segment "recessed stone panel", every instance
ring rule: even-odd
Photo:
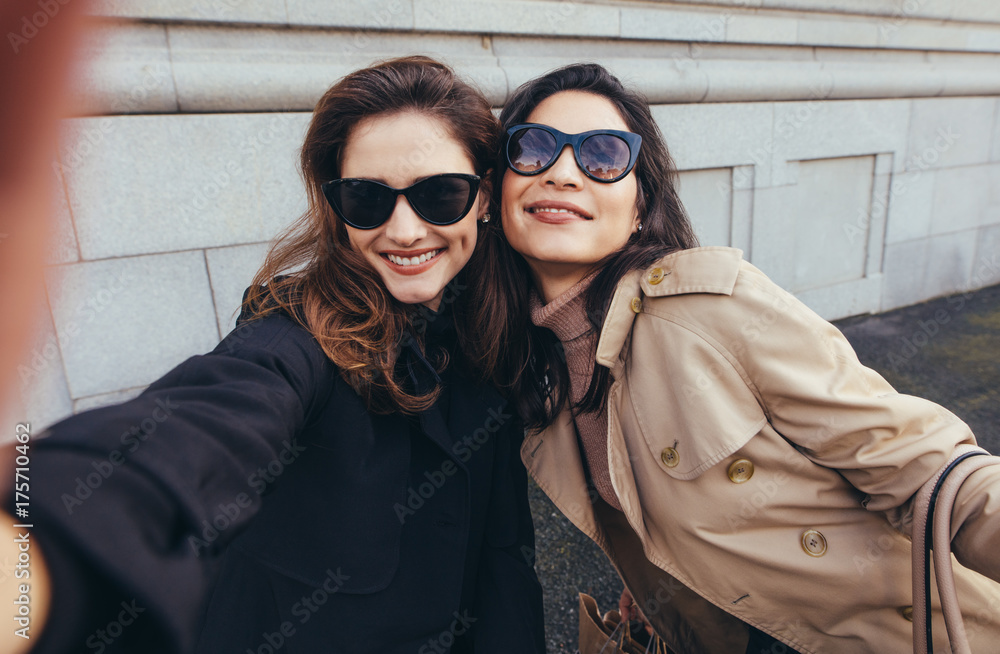
[[[792,293],[865,278],[871,225],[870,215],[875,156],[798,162],[797,184],[769,189],[764,193],[758,189],[762,206],[755,211],[754,222],[753,257],[755,261],[767,261],[777,273],[779,283]]]
[[[706,245],[731,246],[733,184],[731,168],[716,169],[686,171],[680,172],[679,194],[693,225],[701,245]]]

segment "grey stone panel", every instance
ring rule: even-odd
[[[158,113],[180,111],[307,111],[336,79],[373,61],[407,52],[422,52],[446,59],[481,85],[493,103],[502,104],[508,94],[507,77],[513,86],[561,64],[598,58],[609,63],[618,75],[633,81],[653,102],[744,101],[799,100],[817,98],[909,97],[1000,94],[1000,70],[992,58],[973,65],[968,58],[929,63],[919,58],[881,62],[813,60],[812,48],[724,45],[700,42],[565,38],[557,30],[542,40],[517,34],[494,37],[458,32],[447,34],[395,32],[376,29],[312,30],[221,24],[203,25],[171,24],[103,25],[95,34],[97,57],[85,68],[84,84],[88,100],[78,113]],[[567,3],[523,2],[532,11],[563,11]],[[571,5],[588,16],[597,9],[592,5]],[[672,26],[679,15],[666,12],[665,17]],[[730,59],[719,59],[722,51],[731,52]],[[504,33],[484,28],[484,34]]]
[[[47,304],[43,301],[37,308],[37,331],[17,367],[19,393],[11,409],[13,421],[30,423],[31,432],[36,435],[46,427],[71,414],[73,409],[65,372],[62,354]],[[7,421],[5,431],[13,422]]]
[[[78,399],[74,401],[73,406],[74,413],[77,413],[103,407],[122,403],[135,398],[146,388],[142,386],[123,390],[90,396]]]
[[[884,277],[881,310],[886,311],[896,308],[911,305],[927,299],[924,284],[927,267],[929,239],[925,238],[887,245],[884,262]]]
[[[756,165],[757,185],[767,185],[775,146],[772,136],[774,103],[735,104],[720,103],[704,105],[655,105],[650,109],[661,130],[678,167],[683,170]]]
[[[846,317],[879,311],[880,298],[883,278],[881,273],[865,278],[796,293],[796,297],[827,320],[835,320]]]
[[[783,188],[783,198],[780,210],[789,214],[785,222],[794,225],[794,247],[790,250],[770,252],[770,257],[783,257],[794,261],[793,284],[787,289],[796,292],[864,278],[866,270],[866,257],[871,225],[855,231],[844,228],[856,224],[860,215],[867,218],[872,195],[874,157],[851,157],[836,159],[827,159],[800,163],[799,184]]]
[[[936,171],[931,226],[931,234],[935,235],[978,228],[982,226],[1000,222],[1000,191],[994,183],[1000,180],[1000,165],[987,166],[983,165],[943,169]]]
[[[49,245],[46,262],[50,264],[71,263],[79,260],[79,252],[65,185],[62,173],[58,166],[53,166],[52,205],[52,214],[49,226]]]
[[[909,103],[901,100],[859,101],[821,101],[780,103],[775,105],[775,154],[772,184],[795,182],[785,162],[802,160],[901,152],[905,150]]]
[[[826,18],[825,19],[799,20],[798,42],[802,44],[817,45],[834,45],[840,47],[876,47],[879,43],[879,37],[880,31],[876,20],[855,18],[850,20],[837,20]]]
[[[977,253],[972,265],[972,272],[970,278],[970,288],[978,288],[1000,284],[1000,225],[991,225],[981,229],[977,241]]]
[[[251,283],[255,274],[264,262],[270,243],[258,243],[246,245],[205,250],[215,307],[216,318],[220,335],[224,336],[235,327],[235,319],[238,314],[244,291]]]
[[[732,169],[733,180],[732,219],[732,228],[730,240],[732,246],[743,250],[745,258],[749,260],[752,256],[752,246],[755,166],[737,166]]]
[[[665,10],[659,7],[632,7],[626,6],[621,8],[621,36],[625,38],[709,42],[726,42],[726,32],[728,20],[733,14],[727,10],[711,9],[692,11],[676,9]]]
[[[930,232],[936,174],[935,170],[917,171],[898,173],[893,176],[889,186],[887,238],[887,243],[894,244],[906,241],[926,238]]]
[[[920,302],[932,298],[969,290],[971,286],[973,269],[980,230],[969,230],[888,246],[886,252],[885,281],[882,305],[883,311]]]
[[[759,268],[781,287],[790,290],[795,286],[795,258],[786,255],[795,249],[795,221],[797,217],[790,211],[783,211],[787,187],[759,187],[754,190],[753,221],[752,231],[750,239],[751,247],[748,254],[750,262]]]
[[[55,324],[71,396],[79,398],[149,384],[190,355],[210,350],[218,341],[218,333],[203,253],[194,251],[71,264],[49,269],[46,275]]]
[[[95,123],[109,120],[109,128],[84,161],[65,173],[83,259],[93,259],[267,241],[305,210],[305,193],[296,165],[309,114],[272,114],[133,116],[68,121],[74,131],[94,130]],[[74,147],[70,139],[62,149]]]
[[[93,2],[90,11],[99,15],[149,19],[178,20],[197,20],[227,22],[263,23],[276,22],[285,23],[288,19],[284,0],[99,0]]]
[[[469,31],[488,34],[500,33],[581,36],[600,36],[617,37],[620,33],[619,9],[613,7],[572,2],[557,2],[530,0],[413,0],[414,28],[418,30],[435,31]]]
[[[174,85],[166,27],[162,25],[101,21],[92,25],[84,33],[85,37],[79,73],[73,77],[77,97],[73,113],[80,115],[103,113],[170,113],[178,111],[176,91]]]
[[[734,14],[726,20],[726,40],[730,42],[761,43],[772,43],[792,44],[803,41],[802,34],[804,25],[807,21],[787,17],[740,14]]]
[[[291,24],[328,26],[335,25],[339,27],[352,26],[374,29],[413,29],[414,23],[413,0],[368,0],[364,3],[353,0],[286,0],[288,19]]]
[[[661,66],[680,60],[693,60],[715,50],[699,45],[698,57],[692,54],[690,45],[686,43],[646,40],[625,40],[601,38],[544,38],[514,35],[495,35],[490,38],[492,51],[502,66],[507,62],[518,62],[522,64],[541,59],[604,62],[612,60],[632,60],[649,63],[654,62]],[[800,57],[805,55],[799,50],[783,49],[787,57]],[[721,56],[715,58],[738,58],[733,56]],[[741,56],[746,56],[745,47]]]
[[[884,251],[888,217],[887,212],[889,191],[892,177],[890,172],[880,172],[880,167],[885,166],[891,167],[891,155],[882,154],[876,157],[875,173],[873,178],[868,225],[868,240],[866,249],[865,270],[865,276],[869,277],[881,273],[884,257]],[[877,310],[878,302],[873,309]]]
[[[712,245],[731,246],[731,241],[733,214],[733,188],[731,167],[700,170],[682,171],[679,176],[679,195],[687,211],[702,246]]]
[[[930,237],[928,249],[928,266],[926,274],[923,299],[938,297],[970,289],[972,267],[976,254],[979,229]]]
[[[990,159],[990,139],[984,136],[991,133],[996,105],[996,98],[941,98],[912,100],[912,106],[905,165],[907,170],[969,165],[985,163]]]
[[[496,64],[496,59],[478,36],[456,35],[404,35],[357,30],[332,32],[296,29],[203,27],[181,25],[169,27],[169,31],[179,102],[182,111],[272,111],[311,110],[326,90],[345,75],[372,62],[406,53],[421,53],[440,58],[453,65],[459,72],[477,83],[493,102],[502,103],[507,93],[506,77]]]
[[[994,114],[994,122],[991,153],[991,161],[1000,162],[1000,98],[996,102],[996,106]]]

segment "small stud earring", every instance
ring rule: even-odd
[[[486,213],[480,221],[484,224],[489,223],[491,217],[489,213]]]
[[[643,228],[643,225],[641,221],[638,225],[637,232],[637,233],[641,233]]]

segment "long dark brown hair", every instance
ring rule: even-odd
[[[348,384],[360,394],[370,411],[416,413],[432,405],[440,389],[421,394],[407,388],[395,367],[402,339],[421,336],[414,327],[421,308],[402,304],[389,293],[376,270],[351,247],[346,228],[324,198],[321,184],[341,177],[342,154],[353,129],[365,119],[411,111],[440,120],[468,155],[488,197],[491,187],[490,171],[498,148],[498,124],[487,99],[475,88],[458,78],[450,67],[427,57],[415,56],[394,59],[351,73],[330,88],[317,103],[302,149],[300,164],[307,192],[308,209],[278,240],[254,279],[242,310],[258,318],[280,309],[291,315],[312,334]],[[486,303],[473,301],[476,285],[462,281],[482,277],[476,270],[484,246],[480,239],[469,263],[454,283],[453,303],[459,348],[484,379],[492,375],[498,353],[486,344],[496,343],[496,335],[488,333],[494,318],[481,310]],[[463,220],[477,220],[472,213]]]
[[[614,105],[630,130],[642,136],[642,144],[634,170],[638,187],[636,203],[643,230],[632,235],[623,247],[599,264],[600,270],[586,292],[585,300],[589,321],[599,330],[617,284],[627,272],[647,266],[669,252],[697,246],[697,239],[676,190],[677,172],[662,135],[651,114],[647,100],[639,93],[627,88],[601,65],[582,63],[558,69],[526,83],[516,90],[504,108],[500,118],[502,129],[526,122],[529,115],[544,99],[563,91],[582,91],[606,98]],[[569,377],[561,345],[550,330],[533,326],[529,317],[529,294],[534,282],[526,262],[505,241],[500,224],[492,224],[482,238],[489,241],[495,265],[505,273],[497,278],[506,318],[505,331],[511,362],[499,372],[508,376],[500,381],[511,389],[520,414],[529,428],[539,429],[550,424],[568,400]],[[606,402],[610,384],[610,370],[596,364],[593,377],[585,395],[573,409],[578,412],[599,411]],[[499,190],[507,164],[501,153],[494,171],[494,185]],[[500,202],[494,197],[493,214],[500,215]]]

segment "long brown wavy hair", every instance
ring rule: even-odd
[[[395,370],[401,345],[407,337],[420,339],[420,307],[407,306],[394,298],[364,256],[352,250],[346,229],[324,197],[320,184],[341,177],[342,154],[354,128],[365,119],[411,111],[437,119],[448,127],[449,135],[462,145],[483,181],[481,187],[488,198],[491,188],[490,170],[498,147],[498,122],[487,99],[475,88],[458,78],[449,66],[421,55],[389,60],[350,74],[331,87],[317,103],[301,152],[300,166],[307,192],[308,209],[274,244],[242,304],[244,313],[257,318],[282,309],[312,334],[346,381],[375,413],[416,413],[432,405],[440,389],[421,394],[409,389]],[[483,240],[479,239],[469,264],[455,280],[453,308],[460,350],[483,381],[492,377],[499,356],[489,327],[497,326],[487,307],[494,303],[473,300],[483,288],[477,268],[483,258]],[[446,357],[439,360],[439,367],[446,365]],[[463,220],[477,220],[472,213]]]

